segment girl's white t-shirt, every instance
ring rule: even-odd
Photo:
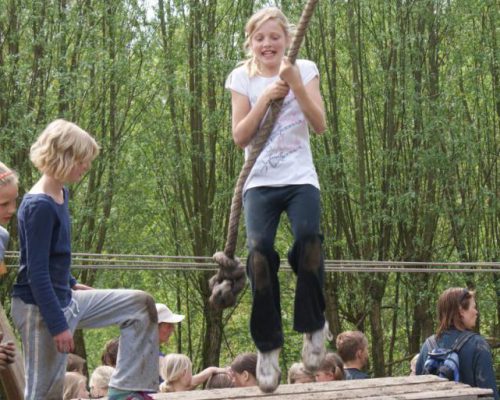
[[[309,139],[308,123],[295,97],[294,93],[290,90],[284,101],[280,114],[264,147],[246,181],[244,191],[254,187],[267,186],[279,186],[305,184],[311,184],[319,189],[318,177],[313,162]],[[232,71],[225,83],[226,88],[248,97],[252,107],[268,85],[279,79],[279,76],[269,77],[255,76],[249,77],[245,66],[240,66]],[[296,64],[299,69],[304,85],[320,75],[314,62],[306,60],[297,60]],[[252,146],[252,141],[245,149],[245,158],[247,158]]]

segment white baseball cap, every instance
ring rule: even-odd
[[[176,314],[175,314],[165,305],[157,302],[156,307],[158,315],[158,323],[178,323],[182,321],[185,317],[184,315]]]

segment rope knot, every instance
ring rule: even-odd
[[[212,305],[217,308],[227,308],[235,305],[237,297],[246,284],[246,279],[245,270],[239,258],[230,258],[223,252],[218,252],[214,254],[213,258],[219,265],[219,270],[209,281],[209,286],[212,293],[209,300]]]

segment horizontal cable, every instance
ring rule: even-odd
[[[170,256],[148,255],[80,253],[72,253],[72,268],[77,269],[102,270],[108,269],[133,270],[162,270],[185,271],[216,271],[219,267],[210,257],[196,256]],[[500,273],[500,262],[432,262],[353,260],[325,260],[325,272],[353,272],[357,273],[366,272],[370,273],[377,272],[436,273],[474,272],[489,273]],[[18,258],[18,251],[7,251],[6,255],[9,260]],[[287,262],[283,262],[280,267],[286,271],[292,270]],[[9,263],[6,267],[17,268],[17,264]]]

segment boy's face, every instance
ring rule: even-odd
[[[161,324],[160,322],[158,326],[159,330],[159,342],[162,343],[168,343],[169,340],[171,336],[175,330],[175,324],[162,322]]]
[[[0,225],[6,225],[14,214],[16,209],[16,202],[18,195],[18,190],[17,185],[11,183],[7,183],[7,184],[0,186]]]
[[[369,357],[369,353],[368,346],[365,346],[363,349],[358,351],[358,355],[359,359],[362,363],[363,366],[366,366],[368,363]]]

